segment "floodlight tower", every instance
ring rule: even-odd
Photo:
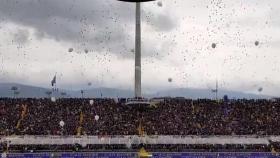
[[[136,16],[135,36],[135,84],[134,82],[135,86],[134,88],[135,92],[135,98],[140,98],[142,97],[141,90],[141,2],[155,1],[153,0],[120,0],[118,1],[131,2],[136,3],[136,13],[135,18]]]

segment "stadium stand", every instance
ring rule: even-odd
[[[1,145],[0,150],[5,151],[8,147],[10,151],[18,152],[35,151],[35,150],[46,151],[52,150],[57,151],[73,151],[71,150],[88,151],[92,150],[99,151],[103,151],[115,149],[121,151],[132,151],[144,147],[152,151],[202,151],[220,152],[221,151],[243,151],[268,152],[273,150],[278,151],[279,147],[280,123],[280,101],[276,100],[230,100],[225,102],[222,100],[218,101],[205,99],[191,100],[185,99],[167,98],[150,108],[144,110],[140,110],[124,104],[113,99],[58,99],[54,102],[49,99],[6,99],[0,99],[0,123]],[[106,143],[90,143],[89,140],[102,141]],[[140,136],[149,136],[148,140],[144,141]],[[59,123],[63,120],[63,126]],[[179,136],[180,140],[176,141]],[[70,142],[67,142],[68,137]]]
[[[139,132],[138,128],[140,123],[147,135],[280,135],[280,102],[269,100],[233,100],[226,103],[203,99],[197,100],[168,99],[147,110],[141,111],[118,103],[113,99],[95,99],[92,105],[89,104],[89,99],[60,99],[54,102],[48,99],[0,99],[0,108],[1,122],[0,129],[1,135],[78,135],[137,135]],[[66,124],[62,127],[58,124],[61,120]],[[101,119],[95,120],[97,114]]]

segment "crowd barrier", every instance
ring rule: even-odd
[[[0,138],[0,142],[5,142],[14,145],[34,145],[34,144],[38,145],[43,144],[55,145],[74,144],[79,144],[83,145],[92,144],[138,144],[142,143],[149,144],[268,144],[272,141],[280,142],[280,136],[162,136],[158,135],[150,136],[146,136],[131,135],[127,136],[9,136]]]

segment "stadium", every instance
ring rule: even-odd
[[[179,0],[162,1],[156,0],[108,0],[101,2],[97,0],[87,0],[83,2],[63,0],[59,2],[51,0],[43,2],[39,0],[11,1],[0,0],[0,19],[0,55],[2,59],[0,85],[0,158],[135,158],[139,157],[172,158],[275,158],[280,157],[280,103],[278,87],[279,69],[279,54],[272,54],[279,51],[279,26],[274,23],[279,22],[273,11],[277,10],[277,0],[269,2],[244,2],[240,0],[234,0],[235,5],[229,1],[213,0],[209,1]],[[117,90],[115,85],[133,88],[128,90]],[[259,19],[266,18],[269,12],[269,19],[261,23]],[[187,87],[196,87],[187,90],[185,80],[189,80]],[[203,83],[207,83],[206,90],[201,89]],[[254,29],[264,30],[257,34]],[[114,88],[95,88],[104,86]],[[272,51],[268,54],[261,51]],[[222,56],[227,52],[234,53]],[[180,17],[182,13],[188,15]],[[118,52],[131,52],[126,54]],[[61,53],[68,46],[66,51]]]

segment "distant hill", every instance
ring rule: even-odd
[[[132,91],[119,89],[109,88],[91,88],[93,89],[84,90],[84,97],[122,97],[129,98],[133,97],[133,93],[134,94]],[[68,91],[69,94],[73,97],[80,97],[82,96],[81,91]]]
[[[16,87],[17,87],[19,92],[18,97],[24,97],[22,98],[30,97],[34,98],[41,97],[46,97],[46,91],[49,91],[49,89],[39,87],[31,86],[24,85],[15,83],[0,83],[0,97],[13,97],[14,95],[13,90],[12,92],[11,87],[15,86]]]
[[[20,92],[17,97],[28,98],[28,97],[35,98],[47,97],[46,91],[51,91],[51,89],[20,84],[14,83],[0,83],[0,97],[12,97],[15,95],[11,89],[12,86],[18,87],[18,91]],[[144,94],[145,97],[163,97],[167,96],[176,97],[183,97],[195,99],[198,98],[214,98],[215,95],[208,89],[183,88],[179,89],[174,89],[162,91],[152,94],[146,95]],[[128,98],[133,97],[134,93],[130,90],[126,90],[110,88],[94,88],[92,89],[84,90],[84,97],[90,97],[88,98],[95,97],[123,97]],[[221,98],[225,95],[228,95],[229,98],[247,98],[251,99],[264,98],[271,98],[271,96],[259,95],[240,92],[225,90],[219,90],[219,98]],[[73,98],[82,96],[81,91],[61,90],[60,91],[52,94],[54,96],[61,96],[61,92],[65,92],[67,94],[62,97],[73,97]]]
[[[181,89],[175,89],[163,91],[157,93],[156,96],[164,96],[179,97],[183,97],[195,99],[198,98],[215,98],[215,93],[210,93],[212,92],[208,89],[201,89],[187,88],[183,88]],[[218,98],[223,98],[224,95],[226,95],[230,98],[245,98],[252,99],[267,98],[271,98],[272,96],[259,95],[247,93],[232,91],[228,90],[224,90],[220,89],[218,93]]]
[[[45,88],[32,86],[19,84],[15,83],[0,83],[0,97],[14,97],[14,92],[10,89],[14,86],[17,87],[19,92],[20,92],[17,97],[28,98],[38,98],[47,97],[49,96],[45,93],[48,91],[52,91],[52,89]],[[117,89],[109,88],[94,88],[92,89],[84,90],[84,97],[125,97],[130,98],[128,97],[133,97],[133,95],[132,91],[126,90]],[[58,91],[60,92],[53,92],[52,96],[61,96],[61,92],[65,92],[67,94],[66,95],[62,97],[80,97],[82,96],[81,91],[67,90],[62,89]]]

